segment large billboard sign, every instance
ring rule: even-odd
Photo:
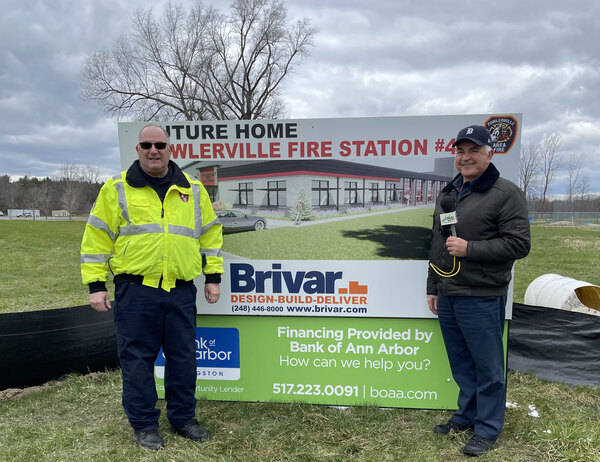
[[[239,121],[160,122],[170,135],[172,158],[185,172],[202,180],[224,227],[224,274],[219,303],[208,305],[198,298],[198,395],[212,399],[270,400],[439,408],[455,406],[457,389],[450,374],[436,317],[427,308],[425,291],[433,205],[441,188],[454,176],[454,138],[460,129],[471,124],[485,125],[492,135],[496,154],[492,160],[504,177],[518,183],[520,147],[521,114],[477,114],[448,116]],[[119,123],[119,134],[122,168],[126,169],[137,157],[135,149],[143,123]],[[396,399],[411,390],[423,398]],[[160,356],[156,366],[160,392],[161,377]],[[507,318],[511,318],[512,289],[507,306]],[[229,357],[217,356],[218,344]]]

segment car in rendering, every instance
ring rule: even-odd
[[[230,233],[242,231],[261,230],[266,228],[266,219],[259,216],[249,215],[240,211],[232,210],[218,210],[216,213],[219,220],[223,226],[223,233]]]

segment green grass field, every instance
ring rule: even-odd
[[[532,233],[532,248],[530,254],[524,259],[516,261],[515,269],[514,293],[516,302],[522,302],[528,285],[536,278],[544,274],[558,274],[600,286],[600,227],[568,227],[561,227],[542,225],[533,225],[531,229]]]
[[[431,209],[420,209],[309,226],[271,229],[260,231],[225,235],[224,250],[234,254],[257,259],[328,259],[336,260],[391,259],[427,259],[430,235]],[[0,286],[0,313],[27,311],[83,305],[88,303],[87,289],[82,285],[79,266],[79,250],[85,222],[73,221],[60,222],[0,221],[0,246],[4,258],[0,258],[0,270],[3,276]],[[554,273],[600,285],[600,253],[597,249],[600,241],[600,227],[558,227],[534,225],[532,229],[532,250],[529,256],[515,263],[514,302],[523,302],[525,291],[532,281],[543,274]]]
[[[85,225],[84,221],[0,221],[0,247],[2,254],[0,261],[0,269],[2,276],[0,283],[0,313],[26,311],[77,306],[88,303],[88,290],[82,285],[80,271],[80,245]]]
[[[84,376],[73,375],[23,392],[0,391],[0,462],[173,461],[364,461],[448,462],[467,460],[460,451],[468,438],[465,434],[441,437],[430,431],[435,425],[448,419],[451,411],[356,407],[344,409],[303,404],[214,402],[200,401],[197,407],[197,418],[214,434],[210,442],[197,445],[169,432],[164,402],[159,400],[161,432],[167,444],[166,449],[157,453],[143,450],[131,442],[132,434],[120,403],[121,378],[118,370]],[[600,387],[575,387],[542,381],[529,374],[508,372],[508,399],[517,406],[507,409],[506,423],[497,447],[480,460],[521,462],[600,461]],[[3,257],[0,261],[3,276],[0,288],[1,312],[19,311],[73,306],[87,303],[87,290],[81,285],[79,273],[79,246],[84,222],[0,222],[0,243]],[[556,228],[537,225],[533,227],[533,251],[528,258],[517,263],[515,271],[515,301],[521,301],[526,287],[538,275],[553,272],[599,284],[597,247],[600,230],[583,228]],[[344,230],[331,225],[317,225],[303,238],[309,243],[311,239],[326,238],[337,242]],[[351,237],[357,247],[349,251],[345,243],[340,250],[366,254],[387,249],[385,245],[373,247],[371,240]],[[236,234],[233,240],[253,238],[273,241],[268,232]],[[540,418],[529,416],[529,405],[535,405]],[[369,248],[360,251],[361,243]]]
[[[349,220],[337,221],[313,225],[268,229],[258,232],[249,232],[225,235],[223,250],[252,259],[262,259],[291,260],[295,259],[312,260],[363,260],[392,259],[427,259],[431,237],[432,209],[417,209],[369,216],[356,217]]]
[[[430,431],[435,425],[448,419],[450,412],[407,409],[382,409],[371,407],[354,407],[345,409],[303,404],[249,403],[199,401],[196,416],[212,433],[212,440],[199,446],[169,432],[164,400],[157,404],[161,410],[160,431],[166,443],[166,449],[156,453],[139,448],[131,442],[132,434],[121,406],[120,398],[121,380],[117,370],[108,373],[69,377],[59,382],[53,382],[20,398],[8,400],[0,398],[0,460],[4,462],[171,461],[234,461],[255,462],[278,461],[358,461],[449,462],[466,460],[460,450],[468,439],[467,435],[439,436]],[[600,461],[600,387],[576,387],[544,382],[526,374],[510,372],[508,378],[508,400],[518,406],[507,409],[506,423],[497,447],[480,460],[505,462]],[[539,419],[529,416],[529,405],[534,405],[539,413]]]

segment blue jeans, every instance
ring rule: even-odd
[[[504,352],[502,340],[505,320],[506,296],[471,297],[438,295],[437,306],[440,325],[453,377],[460,389],[458,399],[458,409],[451,419],[462,426],[474,425],[475,434],[494,440],[498,438],[504,422],[506,395]]]
[[[167,417],[172,425],[179,429],[195,417],[196,356],[196,287],[192,284],[173,288],[170,292],[129,282],[120,282],[115,289],[114,319],[117,332],[118,355],[121,365],[123,381],[123,390],[122,401],[125,412],[134,431],[157,430],[160,410],[156,409],[157,395],[154,377],[154,363],[162,345],[166,359],[165,368],[165,396],[167,403]]]

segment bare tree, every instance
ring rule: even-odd
[[[540,164],[539,147],[529,143],[524,146],[520,161],[520,184],[523,191],[528,199],[531,199],[534,193],[534,180],[540,169]]]
[[[565,164],[567,172],[567,191],[568,200],[571,201],[573,200],[573,195],[577,192],[579,184],[581,180],[580,176],[583,165],[583,155],[579,154],[571,153]]]
[[[35,193],[38,198],[37,206],[42,214],[48,216],[51,214],[51,210],[54,198],[53,197],[53,192],[50,179],[46,178],[45,180],[40,182],[35,188]]]
[[[87,209],[87,203],[89,202],[87,186],[91,184],[97,185],[99,180],[100,172],[98,167],[86,165],[84,166],[68,163],[63,165],[53,173],[52,179],[59,184],[59,199],[60,205],[72,215],[83,209]]]
[[[238,118],[242,119],[275,118],[283,112],[283,101],[277,97],[281,83],[291,70],[294,60],[307,55],[316,32],[307,17],[290,26],[286,22],[286,11],[282,2],[271,0],[232,0],[231,5],[231,15],[224,27],[216,27],[212,36],[216,53],[210,63],[208,83],[210,87],[209,100],[214,102],[210,106],[212,116],[218,119]]]
[[[55,181],[59,181],[74,182],[82,180],[82,170],[81,166],[71,163],[67,163],[60,166],[50,177]]]
[[[577,186],[576,191],[579,195],[579,198],[583,200],[586,198],[586,194],[589,192],[590,184],[590,180],[589,176],[585,175],[583,175],[580,179],[580,180]]]
[[[16,182],[21,185],[19,201],[23,208],[32,210],[39,209],[39,197],[37,189],[38,189],[40,183],[38,179],[34,177],[30,178],[26,176],[20,179]]]
[[[61,196],[60,197],[60,202],[64,209],[68,211],[69,215],[73,215],[76,211],[80,203],[81,199],[81,183],[71,182],[66,182],[63,187]]]
[[[190,120],[275,118],[283,115],[283,102],[280,96],[281,82],[292,72],[294,63],[309,53],[316,30],[305,17],[293,25],[287,22],[285,4],[276,0],[231,0],[229,15],[224,15],[212,7],[205,8],[199,1],[186,13],[180,4],[169,3],[158,19],[154,18],[152,9],[136,11],[133,18],[132,32],[121,37],[111,51],[99,50],[88,57],[82,72],[83,98],[100,103],[109,114],[117,117],[132,115],[141,120],[180,119]]]
[[[101,182],[101,176],[100,168],[96,166],[90,165],[81,165],[80,168],[80,175],[81,181],[88,182],[86,183],[96,184]]]
[[[539,147],[540,164],[541,186],[541,202],[545,204],[548,191],[559,169],[562,168],[562,163],[559,157],[558,149],[562,142],[560,134],[556,132],[549,135],[544,135]]]

